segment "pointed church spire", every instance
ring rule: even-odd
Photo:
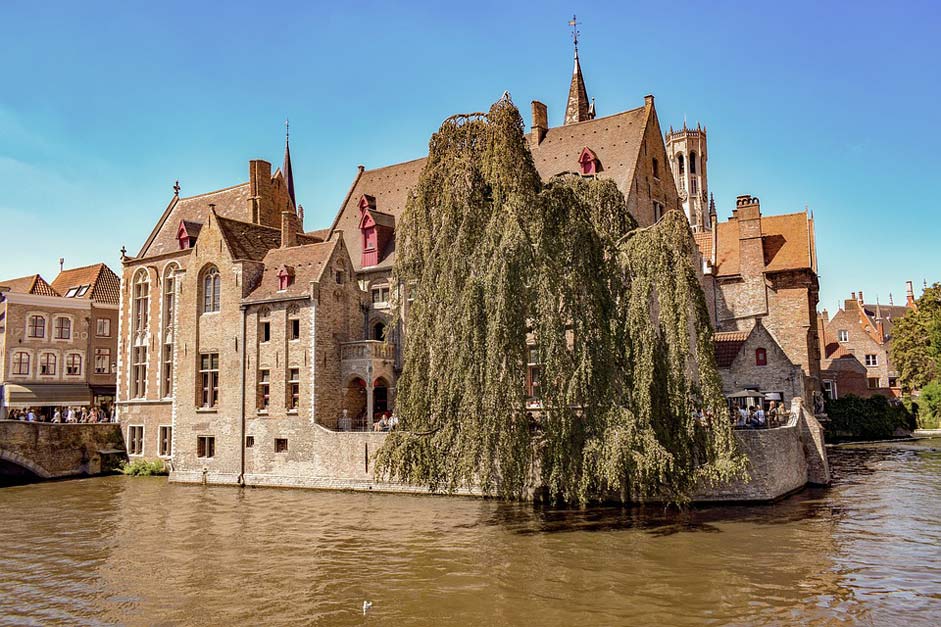
[[[297,206],[295,194],[293,175],[289,146],[289,120],[286,120],[285,124],[286,128],[286,138],[284,160],[282,168],[282,172],[287,189],[293,208]]]
[[[578,51],[578,40],[579,32],[577,28],[578,23],[575,14],[569,24],[572,28],[574,48],[574,65],[564,123],[566,125],[586,121],[594,118],[593,104],[590,105],[580,66]]]

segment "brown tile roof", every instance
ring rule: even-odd
[[[104,263],[90,265],[61,271],[52,284],[54,289],[63,296],[67,296],[70,289],[85,286],[90,286],[81,296],[76,295],[73,297],[101,303],[119,304],[120,280],[116,274]]]
[[[38,273],[24,277],[0,281],[0,286],[7,287],[12,292],[28,294],[51,296],[60,296]]]
[[[235,186],[199,195],[183,198],[173,198],[148,239],[139,252],[138,257],[146,257],[160,255],[178,250],[177,230],[181,221],[205,224],[208,218],[210,202],[215,205],[214,210],[219,216],[231,218],[243,217],[247,210],[250,193],[250,183],[246,182]]]
[[[598,119],[548,129],[541,143],[531,149],[535,165],[544,181],[558,174],[578,171],[578,160],[584,147],[588,147],[595,153],[600,163],[599,178],[610,178],[628,196],[646,128],[647,108],[638,108]],[[357,271],[361,269],[362,243],[357,235],[359,226],[359,200],[364,194],[375,197],[377,211],[389,214],[399,221],[411,191],[416,187],[426,158],[411,161],[371,170],[363,170],[354,182],[330,230],[331,234],[336,230],[343,230],[353,265]],[[390,268],[394,262],[394,250],[390,250],[375,268]],[[527,140],[531,141],[531,134],[527,134]]]
[[[703,258],[708,261],[711,261],[712,249],[712,231],[702,231],[694,233],[694,239],[700,251]]]
[[[731,366],[735,358],[746,341],[748,337],[749,333],[745,331],[735,331],[733,332],[716,332],[713,337],[715,351],[716,363],[719,368],[727,368]]]
[[[329,235],[330,229],[329,227],[321,229],[306,232],[305,235],[310,238],[322,241],[325,241]]]
[[[217,225],[232,255],[234,260],[243,260],[262,261],[270,250],[281,247],[281,230],[276,228],[216,216]],[[316,243],[317,239],[304,234],[297,234],[298,245]]]
[[[765,271],[770,272],[813,268],[810,224],[806,212],[770,216],[762,216],[761,223],[765,267]],[[716,263],[718,276],[732,276],[740,274],[739,224],[733,219],[718,224]]]
[[[309,294],[311,281],[320,281],[334,251],[340,243],[337,239],[328,242],[314,243],[287,248],[271,249],[264,257],[264,270],[260,281],[244,302],[264,301],[280,298],[290,298]],[[280,292],[278,274],[282,266],[289,266],[294,271],[294,280],[286,290]]]

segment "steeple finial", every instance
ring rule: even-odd
[[[564,124],[566,125],[591,120],[594,116],[588,98],[580,65],[578,51],[578,37],[580,33],[577,28],[578,23],[574,14],[569,24],[572,28],[572,32],[574,48],[574,65],[566,109]]]
[[[179,196],[179,193],[181,189],[181,187],[178,180],[176,180],[174,185],[173,187],[175,194],[175,196]]]
[[[285,142],[285,149],[284,160],[281,171],[285,182],[286,187],[291,203],[293,210],[297,206],[295,194],[293,175],[289,145],[289,119],[285,119],[285,126],[286,131]]]

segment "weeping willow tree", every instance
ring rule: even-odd
[[[545,488],[552,499],[582,503],[603,498],[641,499],[654,495],[683,502],[698,481],[727,479],[743,469],[726,419],[704,424],[692,415],[697,407],[714,416],[724,416],[724,404],[712,353],[712,340],[704,298],[692,264],[693,240],[682,213],[673,211],[654,227],[637,229],[614,182],[560,176],[543,185],[526,144],[521,116],[507,97],[486,113],[451,117],[431,139],[425,170],[406,208],[397,238],[396,279],[406,285],[413,300],[405,320],[404,364],[396,401],[401,422],[379,451],[376,468],[384,477],[446,492],[475,487],[487,493],[516,499],[534,488]],[[527,413],[524,383],[530,349],[541,365],[542,411]]]

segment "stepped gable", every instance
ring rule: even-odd
[[[23,277],[7,280],[0,281],[0,287],[7,287],[9,291],[18,293],[51,296],[60,296],[60,294],[38,274],[34,274]]]
[[[178,251],[177,230],[181,221],[203,225],[207,221],[210,209],[209,205],[213,203],[215,212],[221,217],[235,219],[245,215],[251,194],[249,182],[212,192],[184,198],[174,196],[167,208],[138,254],[138,258],[155,256]]]
[[[722,368],[729,368],[733,363],[741,348],[747,340],[749,333],[745,331],[735,331],[731,332],[718,332],[714,334],[713,339],[717,367]]]
[[[815,261],[812,256],[812,233],[806,212],[761,217],[762,242],[764,254],[765,272],[774,272],[791,270],[814,269]],[[739,254],[740,250],[739,225],[736,219],[718,223],[716,265],[716,276],[733,276],[741,274]],[[701,237],[696,240],[705,258],[707,247],[711,255],[711,242],[706,247]]]
[[[327,242],[312,243],[286,248],[277,248],[269,250],[263,259],[264,269],[262,277],[252,292],[244,299],[246,303],[296,298],[310,295],[310,283],[320,281],[336,248],[339,244],[339,239]],[[293,282],[284,290],[280,290],[278,274],[282,267],[288,267],[293,274]]]
[[[643,142],[648,117],[646,107],[641,107],[606,117],[549,129],[537,146],[530,148],[534,163],[544,181],[556,175],[577,172],[582,151],[586,146],[594,152],[600,164],[598,178],[612,178],[627,198]],[[399,223],[411,190],[417,186],[426,158],[414,160],[372,170],[361,169],[342,205],[330,231],[331,238],[335,231],[343,231],[355,271],[361,271],[362,242],[359,236],[359,201],[364,194],[376,198],[376,211],[393,216]],[[388,269],[394,264],[394,237],[381,261],[374,269]],[[531,134],[526,134],[527,142],[532,142]]]
[[[89,289],[70,297],[102,303],[119,304],[120,280],[116,274],[104,263],[90,265],[61,271],[51,285],[55,291],[64,296],[68,296],[71,289],[85,286]]]

